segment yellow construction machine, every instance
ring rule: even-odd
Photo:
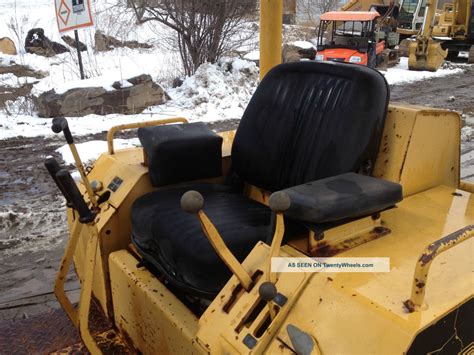
[[[379,354],[472,353],[474,348],[472,327],[474,310],[473,287],[474,184],[460,180],[460,116],[456,112],[424,107],[389,104],[389,88],[382,74],[370,68],[346,63],[299,62],[280,65],[282,1],[261,0],[261,81],[236,130],[217,134],[200,123],[188,123],[184,117],[112,127],[108,133],[108,148],[87,172],[80,161],[71,131],[64,117],[53,119],[53,131],[64,133],[82,178],[78,185],[51,157],[45,164],[67,201],[70,235],[54,286],[57,298],[91,354],[126,352],[149,354],[230,353],[307,354]],[[113,137],[117,132],[137,128],[143,147],[115,150]],[[72,262],[81,283],[80,301],[75,307],[64,292],[64,281]],[[339,267],[356,267],[361,272],[337,272]],[[108,329],[93,327],[101,318]],[[381,259],[385,267],[374,269]]]
[[[440,12],[437,25],[435,25],[435,14],[437,7],[438,0],[428,0],[425,19],[420,33],[413,42],[409,43],[409,70],[424,70],[435,71],[439,69],[448,55],[452,60],[458,56],[459,51],[468,51],[469,55],[468,62],[474,62],[474,50],[472,49],[474,44],[474,19],[473,14],[474,2],[471,0],[455,0],[451,3],[445,3],[441,12]]]
[[[396,0],[398,1],[390,0],[352,0],[344,4],[340,9],[340,11],[368,11],[372,8],[376,7],[379,12],[381,7],[385,7],[388,9],[395,7],[399,13],[397,16],[397,32],[402,40],[415,34],[416,35],[419,31],[423,22],[426,4],[426,0]]]

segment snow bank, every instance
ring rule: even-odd
[[[190,120],[211,121],[236,118],[240,118],[257,85],[259,72],[255,63],[239,59],[225,59],[216,64],[203,64],[192,77],[188,77],[180,87],[176,89],[168,91],[172,99],[171,105],[176,106],[189,111]]]

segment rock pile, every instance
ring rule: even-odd
[[[107,51],[111,50],[115,48],[124,47],[133,48],[131,49],[137,48],[141,48],[148,49],[153,47],[148,44],[135,41],[121,41],[111,36],[105,35],[102,31],[98,30],[95,33],[95,51]]]
[[[104,115],[113,113],[130,114],[134,114],[142,112],[147,107],[164,103],[170,98],[161,86],[155,83],[150,76],[144,74],[122,81],[114,82],[112,86],[114,90],[109,91],[102,87],[97,87],[77,88],[71,89],[61,94],[56,93],[54,89],[43,93],[38,97],[34,99],[38,110],[39,117],[56,117],[60,116],[71,117],[80,117],[91,114],[95,114]]]

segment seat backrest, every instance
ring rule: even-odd
[[[232,149],[233,170],[245,181],[270,191],[275,191],[308,182],[345,173],[364,171],[369,174],[376,158],[384,124],[389,98],[389,89],[385,78],[377,71],[360,65],[329,62],[308,62],[281,64],[272,69],[265,77],[257,88],[242,118],[236,133]]]

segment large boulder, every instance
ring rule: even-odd
[[[113,90],[108,90],[103,87],[91,87],[70,89],[64,93],[59,94],[52,90],[45,92],[35,99],[36,106],[38,107],[38,113],[40,117],[56,117],[60,116],[71,117],[79,117],[91,114],[95,114],[104,115],[113,113],[130,114],[134,114],[142,112],[147,107],[164,103],[170,98],[162,87],[154,82],[150,76],[145,74],[122,81],[113,82]]]
[[[283,63],[299,61],[303,59],[314,60],[316,55],[316,50],[313,45],[309,42],[303,41],[296,41],[289,44],[285,44],[282,49],[282,59]]]
[[[143,48],[148,49],[153,47],[146,43],[142,43],[135,41],[121,41],[111,36],[105,35],[102,31],[98,30],[95,33],[95,51],[108,51],[117,48],[122,47],[126,47],[134,49],[139,48]]]
[[[44,35],[44,30],[41,28],[32,28],[28,33],[25,40],[25,48],[26,52],[43,56],[50,57],[61,53],[70,52],[64,45],[50,40]]]
[[[7,37],[2,37],[4,38],[0,38],[0,53],[1,53],[9,55],[16,55],[17,53],[16,47],[14,43],[11,39]]]

